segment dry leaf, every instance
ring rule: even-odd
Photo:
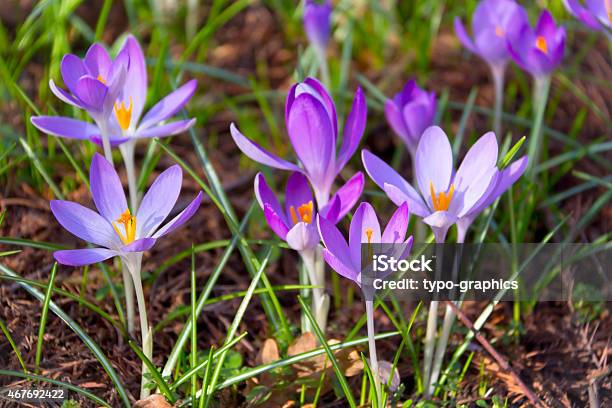
[[[259,354],[258,358],[261,364],[267,364],[271,363],[280,359],[279,351],[277,343],[274,339],[268,338],[264,342]]]
[[[133,408],[173,408],[173,406],[169,404],[163,395],[159,394],[154,394],[147,398],[142,400],[137,401],[133,406]]]

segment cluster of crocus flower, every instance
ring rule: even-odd
[[[494,130],[501,137],[501,117],[502,111],[504,75],[507,64],[511,57],[507,45],[508,39],[516,36],[528,20],[525,10],[513,0],[484,0],[478,4],[472,18],[472,31],[474,40],[471,39],[458,16],[455,20],[455,30],[460,41],[468,50],[482,58],[490,66],[495,88],[495,101]]]
[[[167,123],[193,96],[197,84],[195,80],[188,82],[159,101],[143,116],[147,95],[147,72],[144,54],[137,40],[129,34],[117,56],[113,59],[101,44],[93,44],[82,59],[73,54],[64,55],[61,64],[62,78],[67,90],[57,87],[52,78],[49,84],[52,91],[61,101],[86,111],[94,123],[66,117],[36,116],[31,118],[32,123],[43,132],[55,136],[90,141],[103,148],[106,159],[96,154],[93,159],[90,171],[92,196],[99,214],[73,202],[51,201],[51,208],[59,223],[76,236],[99,247],[58,251],[53,254],[59,263],[72,266],[88,265],[117,256],[122,260],[128,327],[128,332],[134,334],[134,290],[136,295],[140,317],[143,350],[148,358],[152,358],[152,341],[149,331],[140,274],[143,251],[150,249],[157,239],[174,230],[188,220],[199,206],[202,198],[201,192],[187,208],[164,226],[159,227],[175,205],[180,190],[182,173],[178,166],[173,166],[160,175],[139,204],[134,160],[135,140],[175,135],[188,129],[195,124],[195,119],[184,119]],[[127,174],[130,202],[128,206],[119,178],[113,167],[112,148],[118,146],[123,157]],[[146,367],[143,363],[142,398],[148,394],[145,375]]]
[[[528,152],[531,159],[530,168],[537,164],[541,139],[541,125],[548,96],[551,74],[560,65],[564,54],[566,33],[564,28],[556,25],[552,16],[548,10],[543,10],[535,27],[531,27],[525,10],[513,0],[484,0],[479,3],[473,16],[472,25],[474,40],[470,38],[460,20],[455,19],[455,30],[461,42],[465,47],[485,60],[491,67],[495,85],[495,101],[494,130],[500,137],[503,96],[503,79],[505,67],[510,57],[517,65],[532,75],[535,83],[533,95],[534,117]]]
[[[498,168],[498,151],[497,138],[493,132],[489,132],[479,138],[468,151],[456,172],[454,171],[452,149],[448,138],[442,129],[433,125],[424,132],[417,148],[414,167],[416,182],[419,192],[413,187],[391,167],[379,158],[366,150],[362,151],[363,164],[369,176],[389,197],[398,206],[408,203],[412,212],[423,219],[431,228],[437,243],[444,243],[449,229],[452,225],[457,225],[457,242],[463,243],[469,228],[477,216],[502,195],[524,172],[528,163],[526,155],[502,169]],[[441,334],[438,343],[434,359],[435,336],[437,325],[438,301],[431,301],[426,336],[423,374],[426,395],[432,395],[439,374],[443,356],[454,317],[451,308],[447,307]]]
[[[137,205],[136,178],[134,167],[134,145],[137,139],[172,136],[184,132],[195,124],[195,119],[187,119],[164,123],[183,108],[193,95],[198,81],[191,80],[159,101],[142,117],[147,97],[147,74],[144,54],[138,42],[133,36],[129,35],[115,59],[111,58],[103,46],[96,43],[91,46],[83,59],[73,54],[68,54],[63,57],[61,64],[61,74],[68,91],[58,88],[52,78],[50,84],[51,91],[62,101],[86,111],[96,124],[72,118],[58,116],[35,116],[30,119],[39,130],[51,135],[73,139],[88,140],[103,147],[107,160],[112,163],[111,147],[119,146],[125,162],[130,192],[130,205],[134,211]]]
[[[318,244],[320,240],[313,223],[318,212],[337,223],[353,206],[363,190],[364,178],[362,173],[355,174],[331,197],[331,189],[337,177],[357,148],[365,129],[367,111],[365,98],[360,88],[355,93],[352,108],[345,122],[341,147],[337,152],[338,121],[334,102],[324,86],[314,78],[306,78],[303,82],[293,85],[287,96],[285,112],[286,126],[290,141],[299,162],[299,166],[273,154],[245,136],[231,123],[230,130],[234,141],[244,154],[261,164],[292,172],[287,184],[286,211],[282,209],[274,194],[268,186],[263,175],[259,173],[255,179],[255,191],[268,223],[273,231],[301,255],[312,285],[320,287],[313,290],[313,306],[315,316],[320,327],[325,328],[330,298],[324,294],[324,270]],[[314,200],[310,189],[314,190]]]

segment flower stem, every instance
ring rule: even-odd
[[[135,253],[132,258],[127,261],[128,265],[130,265],[130,270],[134,284],[139,313],[140,324],[141,328],[142,346],[143,352],[148,359],[152,361],[152,341],[151,332],[148,323],[145,298],[140,273],[141,269],[142,255],[141,253]],[[146,375],[149,371],[143,361],[142,368],[141,388],[140,399],[143,399],[149,396],[150,390],[146,387],[147,383]]]
[[[379,374],[379,370],[376,347],[375,336],[374,321],[373,300],[365,300],[366,308],[367,328],[370,362],[370,367],[374,381],[377,403],[378,401],[378,406],[384,406],[381,400],[382,396],[381,391],[381,383]]]
[[[549,92],[551,79],[550,75],[539,77],[535,77],[535,83],[533,95],[534,121],[529,140],[528,153],[529,160],[528,171],[529,177],[533,182],[535,175],[535,169],[539,161],[539,157],[541,148],[542,130],[543,120]]]
[[[320,256],[320,247],[310,250],[300,251],[301,256],[306,270],[308,274],[309,280],[311,285],[322,286],[317,288],[312,288],[312,306],[317,324],[323,332],[325,330],[327,319],[327,314],[329,306],[329,300],[325,294],[322,284],[321,275],[320,271],[324,265],[321,264],[322,256]]]
[[[130,140],[120,146],[120,150],[123,158],[126,170],[128,185],[130,204],[131,209],[134,214],[137,212],[139,203],[138,202],[138,196],[136,176],[135,163],[134,159],[135,149],[135,140]]]
[[[135,325],[134,321],[135,319],[134,286],[128,267],[122,257],[121,261],[122,267],[122,273],[126,303],[127,321],[128,329],[128,333],[133,336],[135,332]]]
[[[316,47],[316,52],[319,63],[320,72],[324,86],[329,92],[331,89],[331,80],[329,71],[329,67],[327,61],[326,50]]]
[[[425,338],[424,353],[423,384],[426,397],[430,395],[428,393],[430,386],[430,379],[432,362],[435,343],[435,336],[437,328],[438,301],[432,300],[429,307]]]
[[[426,391],[426,395],[433,395],[435,388],[434,384],[438,382],[444,356],[450,335],[452,327],[455,321],[455,315],[451,307],[447,302],[442,328],[437,344],[433,361],[433,366],[429,382],[428,381],[429,387]],[[457,281],[459,266],[461,262],[462,254],[462,245],[464,242],[465,236],[467,229],[458,229],[458,234],[457,243],[460,244],[458,250],[455,254],[452,277],[453,281]],[[459,306],[460,306],[461,302],[453,302]]]
[[[107,128],[106,121],[103,119],[98,121],[98,126],[100,130],[101,135],[104,154],[107,161],[113,166],[114,166],[111,147],[108,130]]]
[[[424,348],[423,386],[426,398],[431,396],[430,391],[433,383],[432,378],[432,367],[433,361],[437,328],[438,300],[431,300],[428,316]],[[435,278],[438,279],[441,275],[443,264],[443,246],[445,239],[447,228],[443,229],[433,228],[436,239],[436,265]]]
[[[492,64],[491,69],[494,85],[495,96],[494,113],[494,124],[493,128],[499,142],[502,138],[502,125],[503,101],[504,83],[505,65],[499,65],[493,66]]]

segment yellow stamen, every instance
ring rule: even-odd
[[[433,207],[435,211],[447,211],[453,196],[454,192],[454,184],[451,184],[448,192],[440,192],[437,196],[432,182],[430,182],[430,191]]]
[[[371,244],[372,240],[373,230],[371,228],[367,228],[366,227],[365,232],[368,242],[368,244]]]
[[[536,48],[537,48],[545,54],[548,54],[548,50],[547,43],[546,39],[542,36],[538,36],[536,39],[536,45],[535,43]]]
[[[116,116],[120,126],[124,131],[129,128],[131,120],[133,104],[132,101],[132,96],[129,99],[129,107],[126,108],[125,103],[122,101],[120,106],[117,102],[114,107]]]
[[[112,223],[114,229],[120,238],[123,244],[127,245],[131,243],[135,240],[136,230],[136,217],[131,215],[130,209],[126,209],[116,221]],[[119,229],[118,224],[124,225],[125,235],[121,233]]]
[[[103,84],[106,85],[106,81],[102,76],[100,73],[97,77],[97,80]]]
[[[495,30],[495,34],[499,37],[504,37],[505,33],[501,26],[496,26]]]
[[[309,201],[308,203],[300,205],[297,209],[297,214],[294,207],[290,205],[290,215],[294,225],[300,222],[304,222],[309,225],[313,219],[313,202]],[[297,217],[299,213],[299,218]]]

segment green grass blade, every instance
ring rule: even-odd
[[[53,286],[53,294],[61,296],[79,303],[79,305],[84,307],[99,315],[102,318],[106,320],[120,331],[123,336],[127,338],[128,336],[123,324],[116,321],[113,317],[98,306],[79,295],[74,294],[59,288]],[[22,283],[36,287],[46,291],[48,287],[48,284],[19,277],[15,277],[6,275],[0,275],[0,279],[6,280],[19,283]]]
[[[237,245],[240,238],[236,233],[230,243],[222,255],[220,260],[207,281],[198,299],[196,309],[196,315],[199,316],[221,273]],[[192,322],[190,318],[185,324],[176,342],[169,355],[165,366],[161,373],[165,377],[170,376],[187,341],[191,328]],[[243,231],[246,226],[254,208],[255,203],[252,204],[239,227],[239,231]]]
[[[95,34],[95,41],[100,41],[105,27],[113,1],[111,0],[105,0],[101,9],[98,20],[96,25]]]
[[[148,359],[142,350],[134,340],[128,339],[128,344],[137,355],[143,363],[147,366],[148,372],[151,376],[153,380],[157,385],[162,393],[173,405],[176,399],[165,380],[162,377],[160,373],[153,363]]]
[[[478,87],[473,87],[470,92],[468,96],[467,100],[460,119],[459,126],[453,145],[453,152],[456,158],[457,157],[463,141],[468,120],[472,112],[478,91]],[[497,135],[499,139],[502,135]]]
[[[195,172],[177,155],[170,148],[165,146],[160,143],[160,146],[180,165],[187,171],[209,196],[211,200],[217,207],[224,218],[233,235],[237,235],[239,239],[237,243],[239,251],[240,251],[244,262],[250,275],[253,277],[259,267],[258,261],[253,252],[239,230],[236,220],[236,216],[222,185],[203,147],[192,128],[190,134],[192,138],[192,142],[196,148],[196,153],[202,164],[203,170],[213,189],[214,193]],[[289,326],[277,299],[272,290],[267,296],[262,296],[262,303],[266,314],[275,331],[280,333],[283,341],[287,341],[291,336]],[[263,275],[262,282],[265,287],[270,288],[271,286],[266,275]]]
[[[195,257],[194,246],[192,243],[191,252],[191,322],[192,320],[191,328],[191,362],[191,368],[194,368],[197,364],[197,317],[196,308],[197,304],[196,287],[196,280]],[[192,379],[191,389],[192,407],[196,405],[197,382],[197,378],[195,375]]]
[[[205,367],[209,367],[209,361],[208,359],[193,367],[174,382],[170,387],[171,390],[176,390],[179,386],[183,384],[196,374],[200,370]],[[213,360],[218,358],[222,353],[228,350],[243,339],[247,334],[247,332],[244,332],[230,341],[225,344],[216,351],[212,355]]]
[[[301,362],[326,353],[326,350],[322,347],[266,364],[261,365],[244,371],[237,375],[228,378],[217,386],[217,389],[225,388],[245,381],[267,372]],[[329,346],[330,350],[335,351],[368,343],[368,337],[363,337],[352,340],[334,344]],[[374,338],[377,340],[385,339],[402,334],[396,331],[377,334]]]
[[[68,249],[65,246],[58,244],[47,242],[37,241],[20,238],[4,237],[0,237],[0,244],[9,245],[13,245],[33,248],[38,249],[42,249],[52,251],[64,249]]]
[[[118,394],[124,406],[128,408],[131,406],[127,391],[123,385],[120,378],[110,362],[95,341],[67,314],[58,306],[53,302],[49,302],[49,309],[69,326],[71,330],[75,332],[92,352],[104,369],[113,383]],[[24,283],[20,283],[20,286],[41,302],[44,300],[44,295],[39,291],[33,287]],[[10,276],[19,277],[13,271],[4,265],[0,264],[0,273]]]
[[[63,195],[60,191],[57,185],[50,176],[45,168],[31,148],[25,139],[19,138],[21,144],[28,157],[36,169],[40,174],[58,199],[64,199]]]
[[[45,293],[39,326],[37,342],[36,348],[35,363],[35,371],[38,372],[41,358],[42,354],[42,350],[44,335],[48,313],[49,305],[51,298],[52,293],[56,274],[58,266],[58,262],[55,262],[52,268],[51,273],[49,280],[48,286]]]
[[[15,354],[21,366],[24,373],[28,373],[28,371],[21,354],[14,341],[7,327],[4,322],[0,318],[0,329],[3,333],[9,343]]]
[[[317,324],[311,311],[308,306],[300,296],[297,297],[309,321],[320,344],[322,344],[328,359],[329,359],[332,364],[336,377],[338,380],[346,398],[348,403],[351,408],[356,408],[355,400],[349,385],[344,374],[326,340],[323,333]]]
[[[243,299],[229,328],[227,334],[224,344],[229,343],[235,335],[236,332],[240,324],[261,277],[263,276],[272,252],[271,248],[268,247],[258,270],[252,280]],[[212,390],[207,395],[205,403],[205,407],[209,405],[212,396],[222,368],[227,351],[225,351],[220,354],[214,371],[211,380],[209,389]]]

